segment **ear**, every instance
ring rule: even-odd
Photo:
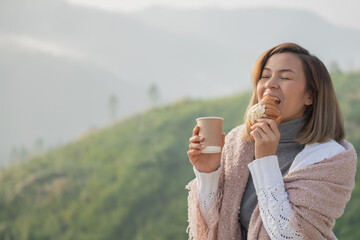
[[[309,106],[310,105],[313,103],[313,98],[311,93],[309,92],[307,92],[305,96],[305,105]]]

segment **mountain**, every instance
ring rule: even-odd
[[[195,176],[187,157],[188,141],[197,117],[213,115],[224,117],[224,132],[228,132],[234,127],[242,122],[242,118],[251,94],[247,92],[229,97],[211,100],[193,100],[187,99],[159,108],[155,108],[101,129],[90,131],[82,137],[43,155],[36,156],[25,162],[14,165],[0,171],[0,206],[2,210],[0,216],[0,239],[80,239],[186,239],[187,211],[186,205],[187,193],[184,187]],[[345,119],[347,138],[360,152],[360,125],[358,120],[360,115],[360,71],[344,74],[339,72],[333,74],[336,90]],[[360,179],[358,173],[356,179],[357,184],[343,216],[337,220],[334,231],[339,239],[350,240],[360,239],[359,223]]]
[[[117,120],[145,110],[151,106],[148,91],[150,86],[156,84],[159,93],[157,105],[163,105],[188,97],[202,98],[204,99],[225,96],[248,90],[250,86],[249,78],[252,65],[257,57],[268,48],[285,41],[293,41],[301,44],[318,55],[328,65],[335,61],[343,68],[360,66],[360,50],[357,46],[360,41],[360,31],[335,27],[313,13],[306,11],[267,8],[253,9],[234,9],[230,10],[209,8],[193,10],[179,9],[157,6],[130,13],[106,11],[76,6],[60,0],[14,0],[0,2],[0,108],[2,112],[0,119],[0,162],[10,162],[10,153],[22,151],[25,147],[31,154],[38,139],[42,139],[46,148],[71,140],[89,129],[110,123],[109,97],[115,94],[119,100]]]
[[[129,112],[134,113],[143,109],[138,106],[132,106],[128,104],[133,97],[134,92],[140,92],[138,100],[146,102],[145,88],[122,81],[115,75],[91,64],[74,59],[19,49],[10,44],[5,48],[1,48],[0,65],[1,86],[0,91],[0,108],[2,112],[0,119],[2,135],[0,139],[1,157],[5,158],[3,152],[7,153],[14,143],[33,146],[35,138],[41,138],[48,143],[62,143],[74,138],[91,128],[103,126],[111,121],[109,106],[109,99],[112,94],[118,97],[118,114],[125,116],[122,111],[126,109]]]

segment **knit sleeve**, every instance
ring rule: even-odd
[[[258,200],[261,218],[264,226],[270,238],[274,240],[291,239],[302,239],[302,237],[290,224],[290,220],[293,216],[293,212],[290,206],[288,195],[285,190],[283,179],[279,168],[277,156],[274,155],[255,160],[248,165],[252,176]]]
[[[221,165],[217,170],[211,173],[204,173],[200,172],[194,168],[194,172],[196,176],[197,182],[197,186],[198,192],[197,192],[199,203],[200,211],[203,217],[204,221],[208,224],[210,220],[209,218],[211,217],[208,213],[215,203],[215,197],[218,190],[218,186],[221,168]]]

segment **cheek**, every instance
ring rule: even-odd
[[[296,111],[297,110],[301,100],[300,101],[299,94],[295,92],[289,92],[289,93],[286,98],[286,102],[285,107],[286,109],[291,111],[292,110]]]
[[[283,113],[286,115],[290,115],[295,114],[297,115],[304,111],[303,110],[305,106],[304,99],[304,95],[301,91],[297,91],[294,89],[296,91],[289,91],[286,97],[286,104],[282,106],[283,108]]]
[[[262,83],[261,82],[260,80],[257,85],[257,92],[258,98],[261,96],[264,91],[264,87]]]

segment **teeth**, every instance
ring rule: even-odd
[[[280,99],[279,99],[275,97],[270,97],[273,99],[278,102],[280,102]]]

